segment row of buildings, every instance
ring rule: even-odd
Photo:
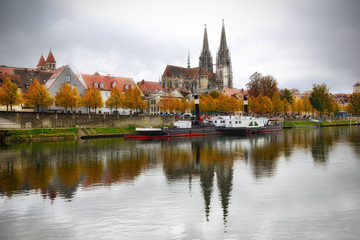
[[[209,46],[206,24],[205,26],[202,50],[199,59],[199,66],[191,69],[189,58],[187,68],[171,65],[167,65],[160,81],[156,82],[147,81],[143,80],[137,83],[131,78],[102,75],[96,72],[93,74],[75,74],[69,65],[57,67],[55,58],[51,50],[46,59],[42,54],[36,68],[28,68],[0,66],[0,86],[8,76],[16,84],[22,92],[26,92],[32,82],[36,78],[39,82],[44,85],[53,97],[59,92],[59,88],[65,83],[70,84],[76,88],[80,94],[84,95],[87,89],[92,87],[96,87],[100,89],[104,103],[110,95],[110,91],[116,86],[124,92],[129,88],[139,88],[143,94],[143,98],[147,103],[146,113],[151,114],[160,114],[158,104],[161,98],[168,96],[169,93],[176,98],[186,97],[191,102],[193,93],[209,92],[215,90],[232,96],[243,97],[246,91],[233,88],[232,64],[229,49],[227,45],[224,22],[223,22],[219,49],[217,53],[216,62],[216,70],[213,69],[213,62]],[[53,105],[47,110],[52,111],[60,111],[65,110],[60,107]],[[98,113],[110,113],[110,109],[104,107],[97,109]],[[85,108],[79,108],[74,111],[85,113],[89,110]],[[121,109],[121,114],[128,114],[129,110]],[[15,110],[22,110],[22,106],[18,106]]]
[[[107,100],[111,91],[116,85],[120,90],[125,91],[130,88],[138,88],[141,90],[143,99],[147,102],[146,114],[159,114],[160,112],[158,105],[160,99],[170,94],[178,99],[184,97],[191,101],[192,99],[192,94],[208,93],[214,90],[234,97],[241,98],[248,94],[246,90],[233,88],[233,82],[232,65],[230,51],[227,45],[224,21],[222,25],[220,43],[216,57],[216,61],[215,65],[210,51],[206,25],[205,25],[202,48],[199,60],[199,66],[191,68],[189,57],[188,63],[186,68],[178,66],[167,65],[159,82],[154,82],[143,80],[137,83],[131,78],[101,75],[97,71],[93,74],[77,74],[67,65],[57,68],[55,58],[51,50],[46,59],[42,54],[36,68],[28,68],[0,66],[0,87],[6,78],[10,78],[19,88],[23,92],[27,91],[32,81],[36,78],[39,82],[45,86],[53,97],[59,92],[59,88],[66,82],[77,88],[80,94],[84,95],[87,89],[93,87],[99,88],[104,102]],[[336,101],[345,107],[349,102],[350,94],[334,94]],[[310,91],[302,93],[297,89],[290,89],[295,99],[311,94]],[[97,109],[97,113],[110,113],[110,109],[104,107]],[[53,105],[47,110],[52,111],[64,111],[61,107]],[[360,92],[360,83],[355,83],[353,92]],[[83,108],[74,110],[78,112],[87,113],[89,109]],[[120,114],[128,114],[130,110],[121,109]],[[22,110],[22,106],[18,106],[15,110]],[[0,106],[0,110],[6,109]]]

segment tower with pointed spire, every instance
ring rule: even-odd
[[[38,70],[41,71],[45,71],[46,65],[45,59],[43,55],[42,53],[39,61],[37,65]]]
[[[56,69],[56,61],[52,53],[51,48],[50,51],[46,60],[45,66],[46,64],[45,69],[47,71],[55,71]]]
[[[205,26],[203,42],[203,45],[201,54],[199,58],[199,64],[200,70],[206,70],[204,71],[209,72],[213,73],[213,64],[211,54],[209,48],[207,33],[206,24]]]
[[[233,88],[232,63],[231,65],[231,63],[230,52],[227,46],[225,30],[224,21],[223,19],[222,28],[220,46],[217,54],[216,63],[216,78],[218,85],[222,88]]]

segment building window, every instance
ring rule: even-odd
[[[70,75],[66,75],[66,82],[69,83],[71,82],[71,76]]]
[[[99,84],[100,88],[103,88],[104,86],[104,84],[102,82]]]

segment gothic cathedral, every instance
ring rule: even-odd
[[[188,68],[169,65],[168,64],[162,76],[161,85],[166,89],[178,89],[182,91],[203,92],[208,92],[212,90],[221,90],[225,88],[233,88],[233,84],[232,67],[229,48],[227,46],[224,22],[223,20],[221,33],[220,46],[217,54],[216,63],[216,72],[214,73],[212,56],[209,47],[206,24],[205,26],[202,50],[199,59],[199,67],[190,68],[190,63],[188,58]]]

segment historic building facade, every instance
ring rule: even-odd
[[[206,24],[205,26],[202,50],[199,59],[199,67],[191,68],[190,67],[189,59],[187,68],[169,65],[168,64],[162,76],[161,81],[162,87],[167,90],[172,89],[180,89],[180,91],[203,92],[208,92],[212,90],[218,90],[220,91],[225,88],[233,88],[233,80],[231,58],[229,49],[227,46],[224,22],[223,22],[219,49],[217,54],[216,63],[216,70],[214,73],[213,65],[213,61],[209,47]]]

